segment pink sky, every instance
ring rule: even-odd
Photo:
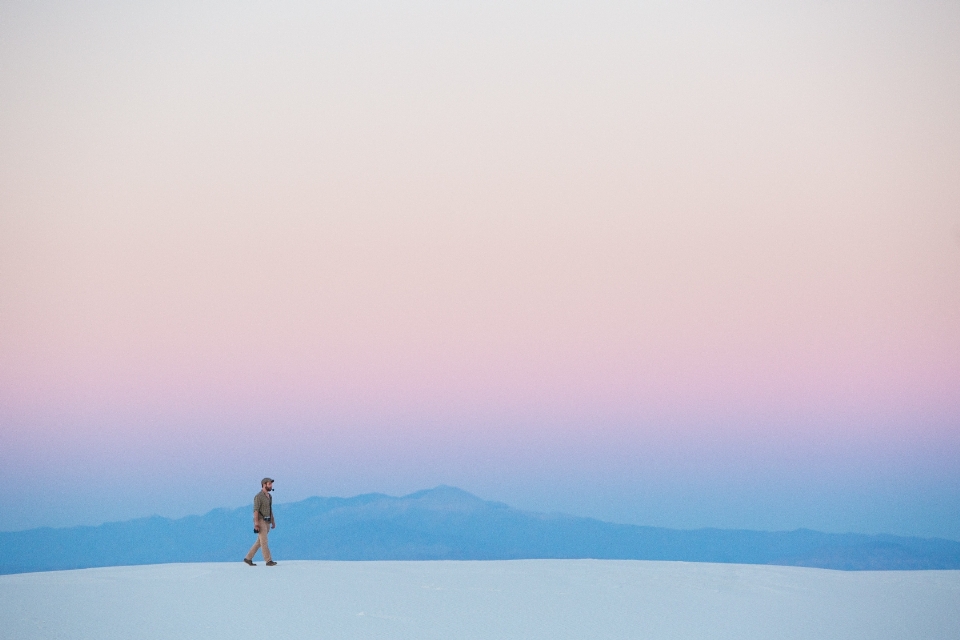
[[[960,77],[960,10],[948,3],[718,3],[663,5],[362,3],[341,8],[282,2],[268,6],[26,5],[0,8],[0,479],[17,478],[37,508],[17,519],[34,524],[68,524],[157,512],[175,516],[163,493],[188,471],[198,476],[196,510],[242,501],[264,471],[250,461],[262,447],[271,475],[289,478],[287,497],[367,491],[402,492],[444,482],[528,508],[552,508],[647,524],[879,530],[960,538]],[[82,487],[103,472],[117,488],[108,508],[83,508]]]

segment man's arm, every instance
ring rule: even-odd
[[[255,530],[259,529],[260,512],[262,508],[262,502],[263,498],[262,493],[258,493],[254,498],[253,503],[253,514],[254,526]]]

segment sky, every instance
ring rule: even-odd
[[[398,495],[446,483],[516,507],[646,525],[891,533],[960,539],[960,4],[936,0],[648,2],[128,2],[0,2],[0,482],[10,490],[0,530],[91,524],[157,514],[171,518],[249,502],[264,475],[274,477],[277,501],[376,492]]]

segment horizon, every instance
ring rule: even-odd
[[[251,499],[263,474],[277,479],[277,494],[292,502],[311,495],[403,494],[444,483],[521,509],[659,527],[878,533],[960,540],[960,83],[960,5],[936,0],[736,2],[408,2],[234,4],[44,0],[0,5],[0,408],[0,483],[16,491],[1,529],[93,524],[155,514],[176,518]]]
[[[824,533],[840,535],[876,535],[960,542],[960,540],[927,536],[899,536],[885,532],[879,532],[872,534],[865,534],[861,532],[845,531],[824,532],[803,527],[792,529],[768,530],[703,527],[688,529],[661,527],[632,523],[624,523],[609,521],[557,511],[541,512],[518,509],[512,505],[499,501],[489,500],[455,486],[442,484],[431,488],[421,489],[405,495],[392,495],[381,492],[370,492],[347,496],[313,495],[290,502],[278,502],[273,506],[295,505],[312,500],[338,500],[349,501],[361,498],[377,497],[395,500],[404,500],[423,494],[431,494],[443,490],[453,490],[489,505],[494,504],[504,506],[511,510],[523,513],[591,519],[607,524],[657,528],[669,530],[684,531],[710,530],[773,533],[791,533],[805,531],[815,533]],[[249,505],[215,507],[203,512],[187,514],[175,517],[163,516],[157,513],[120,520],[114,520],[86,525],[70,525],[59,527],[36,527],[28,529],[4,530],[0,533],[16,533],[46,528],[59,529],[70,529],[80,527],[96,527],[104,525],[121,524],[141,520],[159,519],[177,521],[192,518],[201,518],[222,511],[236,511],[248,509]]]
[[[960,540],[821,532],[808,529],[767,532],[753,530],[705,528],[685,530],[624,525],[555,513],[547,514],[514,509],[503,503],[486,501],[455,487],[444,486],[401,497],[373,494],[345,498],[315,497],[274,506],[278,526],[271,534],[271,547],[288,560],[393,561],[440,560],[508,560],[546,558],[628,560],[794,566],[852,571],[960,570]],[[174,520],[157,516],[104,524],[98,527],[45,528],[1,534],[0,575],[98,567],[208,562],[235,562],[248,543],[250,507],[216,509],[204,514]],[[168,541],[179,534],[182,543],[173,548]]]

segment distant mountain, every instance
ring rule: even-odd
[[[960,569],[960,542],[884,535],[830,534],[807,530],[783,532],[708,529],[682,530],[607,523],[595,519],[520,511],[452,487],[443,486],[401,497],[370,494],[347,498],[310,498],[299,502],[275,505],[278,527],[271,535],[271,546],[277,559],[381,560],[467,560],[560,558],[633,559],[802,566],[853,570]],[[250,506],[173,520],[153,517],[89,527],[45,528],[0,534],[0,574],[107,566],[183,562],[240,561],[253,542]]]

